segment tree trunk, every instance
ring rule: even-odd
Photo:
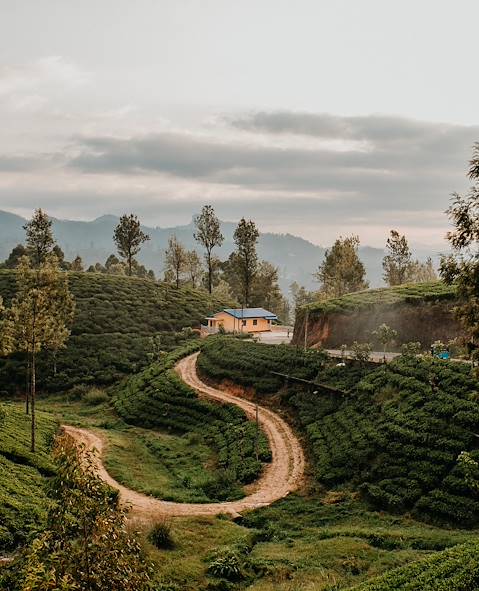
[[[36,354],[34,349],[32,353],[31,372],[31,428],[31,451],[35,453],[35,427],[36,429],[35,420],[35,407],[36,385]]]
[[[30,375],[31,371],[30,359],[30,355],[31,354],[27,353],[27,367],[26,372],[25,395],[25,399],[26,403],[25,406],[26,414],[28,415],[30,411],[29,407],[30,397],[30,383],[31,379]]]
[[[212,292],[212,272],[211,257],[211,253],[208,252],[207,256],[208,270],[208,289],[210,295]]]

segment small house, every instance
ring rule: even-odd
[[[227,332],[243,332],[250,333],[271,331],[272,322],[277,320],[277,316],[271,312],[262,308],[243,308],[233,309],[227,308],[207,318],[207,325],[203,327],[205,333],[210,334],[218,332],[221,326]]]

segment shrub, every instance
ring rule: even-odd
[[[89,390],[83,397],[83,401],[87,404],[91,406],[96,406],[109,401],[109,396],[105,391],[95,387]]]
[[[242,571],[242,564],[237,552],[231,548],[227,547],[216,551],[208,564],[208,573],[218,578],[223,578],[232,581],[237,581],[243,578]]]
[[[156,548],[161,549],[172,549],[175,545],[174,540],[172,534],[172,528],[171,521],[165,517],[155,523],[151,529],[148,535],[149,540]]]

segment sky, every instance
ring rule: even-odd
[[[289,232],[328,246],[339,235],[358,234],[363,245],[383,246],[390,228],[406,233],[413,245],[440,248],[449,225],[445,212],[452,192],[468,189],[467,170],[473,144],[479,140],[479,78],[477,74],[477,27],[479,11],[478,0],[401,0],[287,0],[0,0],[0,208],[27,216],[39,206],[55,217],[88,220],[106,214],[137,213],[145,225],[162,227],[188,223],[204,203],[212,203],[221,219],[254,218],[262,231]]]

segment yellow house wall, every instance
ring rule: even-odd
[[[221,312],[215,315],[216,325],[218,327],[222,324],[227,332],[241,331],[248,332],[262,332],[271,330],[271,326],[267,319],[261,318],[256,319],[258,324],[254,325],[252,318],[245,319],[246,323],[242,328],[242,319],[236,319],[232,316],[223,312]]]

